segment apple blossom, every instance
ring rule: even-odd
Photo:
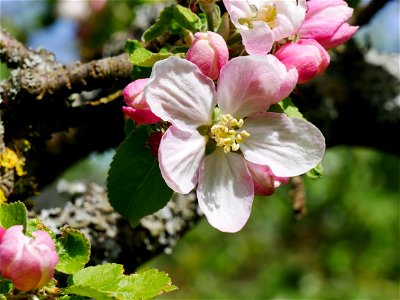
[[[315,76],[325,71],[330,62],[330,57],[326,50],[317,42],[312,39],[301,39],[298,41],[284,44],[274,55],[285,65],[287,69],[296,68],[299,74],[298,83],[304,83],[310,80]]]
[[[305,173],[321,161],[325,148],[324,137],[316,127],[303,119],[289,118],[284,114],[266,112],[269,106],[288,96],[295,87],[297,80],[297,72],[294,68],[288,71],[274,55],[237,57],[231,60],[221,70],[217,91],[213,81],[202,73],[195,64],[174,56],[154,64],[150,81],[143,92],[152,111],[162,119],[172,124],[161,139],[158,155],[161,173],[168,186],[178,193],[188,193],[197,186],[197,195],[200,207],[211,225],[222,231],[235,232],[241,229],[249,218],[254,195],[254,186],[251,174],[245,161],[270,167],[275,176],[290,177]]]
[[[353,8],[349,7],[345,1],[341,0],[328,0],[324,1],[318,0],[309,0],[307,4],[308,9],[303,23],[298,33],[301,38],[314,39],[320,43],[325,49],[330,49],[346,42],[355,34],[359,27],[357,26],[350,26],[346,21],[353,15]]]
[[[227,63],[229,58],[229,54],[227,46],[225,40],[219,34],[209,31],[207,33],[199,32],[195,33],[195,38],[193,42],[186,55],[186,59],[192,62],[197,65],[203,74],[215,80],[219,77],[220,69]]]
[[[297,33],[304,19],[306,10],[305,0],[223,0],[232,22],[239,30],[242,36],[243,44],[247,52],[252,55],[266,55],[271,49],[274,42],[281,40]]]
[[[156,123],[161,120],[152,113],[143,95],[144,88],[148,81],[147,77],[146,79],[139,79],[132,82],[126,86],[122,93],[125,103],[129,106],[124,106],[122,109],[124,113],[138,124],[152,124]]]
[[[50,281],[54,274],[56,266],[58,262],[58,255],[53,241],[47,232],[39,230],[32,234],[34,238],[29,238],[22,233],[23,225],[15,225],[6,230],[0,242],[0,271],[3,277],[11,280],[16,288],[25,291],[43,287]]]

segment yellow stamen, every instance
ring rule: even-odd
[[[277,26],[277,19],[276,21],[277,16],[277,12],[276,7],[272,5],[267,4],[265,5],[259,9],[258,14],[258,19],[263,21],[268,24],[269,28],[273,28]]]
[[[219,122],[211,127],[209,136],[216,141],[217,146],[223,147],[224,152],[227,153],[231,151],[238,151],[242,142],[251,135],[244,130],[240,131],[236,131],[245,124],[242,118],[238,120],[234,118],[231,115],[227,114],[221,116]]]
[[[258,9],[257,10],[257,6],[251,5],[250,6],[252,12],[252,16],[248,18],[242,18],[238,19],[238,23],[247,27],[250,29],[254,28],[253,27],[253,21],[262,21],[266,23],[271,29],[277,27],[277,10],[275,4],[271,5],[270,4],[266,4]]]

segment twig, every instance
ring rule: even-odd
[[[295,217],[298,219],[304,217],[307,212],[306,203],[306,198],[304,185],[303,178],[300,176],[296,176],[291,178],[292,189],[289,193],[290,196],[292,200],[292,204]]]
[[[53,55],[46,51],[37,51],[29,49],[2,30],[0,38],[0,59],[6,63],[10,67],[19,67],[19,69],[13,71],[11,78],[5,81],[0,84],[0,97],[6,105],[17,98],[26,94],[39,100],[43,100],[46,96],[64,92],[72,93],[101,88],[105,86],[112,86],[116,85],[120,87],[127,84],[130,78],[132,67],[128,59],[126,54],[106,58],[85,63],[77,63],[69,67],[56,62]]]
[[[389,0],[371,0],[365,7],[357,12],[356,13],[350,22],[352,25],[356,25],[361,26],[367,24],[379,10],[385,6],[385,4],[389,2]]]

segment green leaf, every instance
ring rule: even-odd
[[[35,219],[28,219],[28,221],[26,231],[26,235],[32,237],[32,233],[38,230],[46,231],[55,242],[56,238],[54,232],[45,226],[41,219],[37,218],[33,218]]]
[[[59,261],[56,267],[56,270],[67,274],[72,274],[82,269],[89,260],[90,254],[90,244],[88,240],[84,234],[78,230],[67,227],[61,228],[62,233],[61,237],[57,239],[55,243],[57,251],[59,255]]]
[[[3,228],[7,229],[13,226],[14,225],[23,225],[24,231],[26,230],[27,224],[27,211],[25,206],[22,202],[18,201],[13,203],[8,204],[4,203],[5,204],[0,204],[0,224]]]
[[[154,24],[143,33],[142,38],[143,41],[149,41],[154,39],[161,35],[166,31],[167,31],[170,25],[172,20],[173,20],[174,8],[173,6],[169,6],[164,8],[159,17]]]
[[[188,8],[185,7],[180,5],[175,5],[173,13],[174,17],[174,21],[183,27],[192,31],[198,31],[201,29],[202,23],[200,18]]]
[[[6,294],[10,294],[13,290],[13,284],[11,280],[0,278],[0,295]]]
[[[129,118],[125,123],[124,130],[126,136],[127,136],[132,132],[133,132],[135,128],[135,124],[133,120]]]
[[[324,171],[321,163],[319,163],[316,167],[307,172],[306,175],[310,178],[314,179],[318,179],[324,175]]]
[[[172,190],[167,186],[162,177],[159,168],[157,158],[152,155],[150,151],[145,145],[148,138],[146,127],[137,127],[136,131],[132,132],[120,146],[115,155],[109,171],[107,184],[109,200],[114,209],[134,225],[143,217],[153,213],[165,206],[172,196]]]
[[[281,108],[283,113],[284,113],[289,117],[304,118],[300,111],[298,109],[293,103],[290,97],[288,97],[283,100],[277,103],[280,107]]]
[[[122,300],[147,299],[152,298],[161,294],[175,290],[175,286],[171,285],[171,280],[166,273],[153,269],[143,270],[131,275],[123,275],[124,270],[122,265],[116,264],[105,264],[86,268],[72,275],[68,279],[68,285],[63,293],[74,294],[99,299],[117,299]]]
[[[161,12],[159,17],[156,21],[150,28],[146,30],[142,36],[142,40],[146,42],[150,41],[160,36],[168,30],[177,33],[181,32],[183,28],[195,32],[200,31],[202,27],[202,22],[200,18],[194,13],[190,9],[180,5],[172,5],[167,7]]]
[[[132,80],[140,79],[145,78],[149,78],[151,74],[152,70],[152,68],[150,67],[142,67],[135,65],[133,65],[131,75]]]
[[[150,51],[143,47],[140,41],[134,40],[128,40],[126,43],[125,49],[128,53],[130,62],[134,65],[142,67],[152,67],[156,61],[165,59],[175,54],[172,53],[154,53]],[[179,54],[182,56],[184,54]]]

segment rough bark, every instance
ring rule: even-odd
[[[125,269],[128,273],[133,272],[135,268],[162,252],[171,253],[172,249],[183,234],[195,225],[202,216],[197,204],[197,200],[194,193],[183,195],[175,194],[170,201],[164,208],[152,215],[143,218],[137,227],[132,228],[129,223],[113,210],[108,203],[105,188],[94,183],[68,182],[60,181],[57,186],[57,191],[67,197],[68,201],[63,207],[44,209],[37,213],[31,213],[31,215],[41,218],[47,226],[57,234],[61,234],[59,230],[65,223],[83,232],[91,242],[91,257],[89,265],[95,265],[107,262],[116,262],[124,265]]]

